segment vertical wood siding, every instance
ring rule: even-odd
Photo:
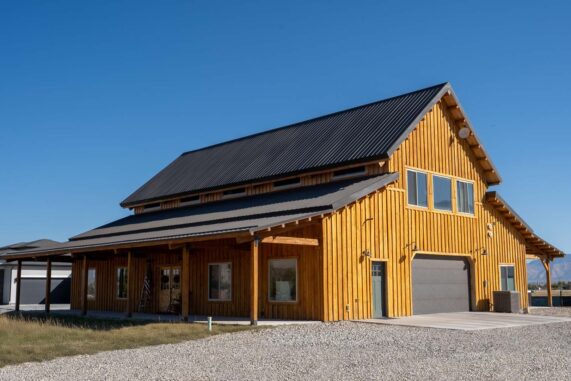
[[[362,319],[371,317],[371,260],[384,260],[387,268],[387,312],[390,317],[412,315],[411,269],[413,254],[413,242],[420,252],[467,256],[471,264],[472,309],[489,310],[492,291],[500,289],[499,264],[514,264],[516,272],[516,288],[521,294],[521,308],[527,307],[527,279],[525,259],[525,244],[519,233],[490,206],[483,202],[486,189],[483,173],[471,151],[464,141],[457,140],[454,126],[444,106],[440,102],[427,115],[389,160],[388,171],[400,173],[400,179],[386,189],[371,195],[323,219],[324,251],[323,271],[324,305],[324,320]],[[456,214],[415,209],[407,206],[406,189],[406,167],[412,167],[474,181],[475,203],[475,216],[463,216]],[[492,239],[487,236],[487,223],[494,223]],[[371,251],[371,259],[361,256],[364,250]],[[482,248],[487,248],[488,256],[482,256]]]
[[[277,244],[262,244],[260,248],[260,285],[259,309],[262,317],[276,319],[288,319],[323,320],[322,259],[322,248],[318,246],[285,245]],[[248,244],[237,246],[233,240],[220,240],[207,243],[209,247],[190,248],[190,314],[198,315],[248,317],[250,312],[250,291],[249,287],[250,271],[250,253]],[[88,310],[125,312],[127,308],[127,299],[116,299],[116,268],[122,266],[127,266],[127,254],[112,255],[99,253],[89,254],[88,267],[96,269],[96,299],[88,301]],[[154,252],[134,254],[134,270],[135,283],[134,305],[137,312],[147,266],[147,258],[150,258],[153,271],[152,288],[153,292],[151,312],[158,312],[159,304],[159,280],[160,266],[182,266],[182,250],[158,250]],[[298,258],[298,300],[294,303],[274,303],[269,301],[268,284],[269,260],[276,258]],[[232,301],[208,301],[208,263],[230,262],[232,266]],[[71,309],[81,309],[81,258],[77,258],[72,265],[72,278]],[[291,236],[321,239],[321,225],[311,225],[286,234]]]

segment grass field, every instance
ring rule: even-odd
[[[97,319],[73,317],[47,317],[43,315],[2,315],[0,319],[0,367],[24,362],[48,360],[58,357],[82,354],[91,354],[102,351],[133,348],[144,346],[172,343],[203,338],[212,335],[239,331],[251,328],[244,326],[214,325],[211,334],[207,330],[207,326],[203,324],[169,323],[154,323],[138,321]]]

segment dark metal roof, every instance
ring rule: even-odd
[[[420,90],[310,120],[185,153],[165,168],[121,203],[124,208],[146,202],[196,192],[297,174],[302,172],[386,158],[396,149],[425,115],[451,87],[448,82]]]
[[[334,211],[394,182],[399,177],[396,173],[360,179],[348,180],[241,198],[183,208],[129,216],[73,237],[68,242],[43,250],[27,250],[20,253],[10,253],[9,258],[27,257],[110,248],[114,246],[144,242],[154,243],[170,240],[230,233],[253,233],[286,223]]]
[[[60,242],[55,241],[47,239],[40,239],[34,241],[26,242],[22,242],[5,246],[0,248],[0,255],[6,253],[16,251],[14,252],[25,250],[33,249],[46,248],[56,246],[60,244]]]

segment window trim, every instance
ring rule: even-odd
[[[96,300],[97,296],[97,268],[95,267],[88,267],[87,276],[87,282],[86,289],[87,287],[86,294],[86,298],[88,301],[92,300],[92,301]],[[89,294],[89,275],[92,271],[94,275],[93,277],[94,283],[94,294],[92,295]]]
[[[475,184],[473,180],[468,180],[459,178],[455,178],[455,188],[456,194],[455,193],[456,202],[456,206],[455,204],[457,214],[467,216],[475,216],[476,205],[475,188]],[[458,183],[463,183],[472,185],[472,203],[473,211],[472,213],[468,212],[463,212],[459,211],[459,207],[458,190],[459,190]]]
[[[115,294],[115,298],[118,300],[127,300],[129,296],[129,283],[128,276],[129,278],[128,267],[126,266],[118,266],[116,267],[115,278],[115,285],[116,289]],[[126,296],[124,297],[119,296],[119,289],[120,291],[119,284],[119,270],[124,268],[125,272],[127,281],[125,293]]]
[[[455,179],[451,176],[444,175],[438,174],[431,174],[432,194],[431,202],[432,204],[432,209],[437,212],[450,213],[455,214],[455,199],[454,195],[455,189]],[[436,207],[435,198],[435,192],[434,179],[437,177],[442,179],[446,179],[450,181],[450,209],[441,209]]]
[[[207,300],[210,302],[231,302],[233,298],[233,266],[231,261],[227,261],[225,262],[209,262],[207,265]],[[210,266],[219,266],[221,265],[230,265],[230,296],[228,299],[216,298],[210,298]]]
[[[268,293],[267,295],[268,299],[268,303],[283,304],[294,304],[299,302],[299,274],[298,261],[298,257],[284,257],[282,258],[272,258],[268,259],[268,285],[267,283]],[[271,262],[280,261],[285,261],[288,260],[295,260],[295,300],[287,300],[283,301],[277,300],[271,300],[271,289],[270,285],[271,279],[270,274]]]
[[[500,288],[499,286],[500,291],[517,291],[516,274],[515,267],[515,263],[500,263],[499,268],[499,282]],[[503,290],[502,285],[502,268],[505,268],[503,267],[509,268],[509,267],[513,268],[513,276],[514,290]]]
[[[407,206],[418,209],[425,210],[429,210],[430,196],[430,182],[429,184],[430,173],[421,170],[406,168],[406,194]],[[410,204],[408,190],[409,192],[408,172],[412,172],[416,174],[424,174],[426,177],[426,206],[418,205],[414,204]],[[416,197],[418,201],[418,185],[416,188]]]

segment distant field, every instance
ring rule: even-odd
[[[214,325],[212,333],[207,332],[207,326],[203,324],[169,323],[151,323],[122,320],[112,320],[65,317],[50,318],[34,316],[5,316],[0,316],[0,367],[24,362],[49,360],[57,357],[84,354],[91,354],[102,351],[133,348],[144,346],[173,343],[202,338],[222,333],[241,331],[250,328],[246,326]]]

